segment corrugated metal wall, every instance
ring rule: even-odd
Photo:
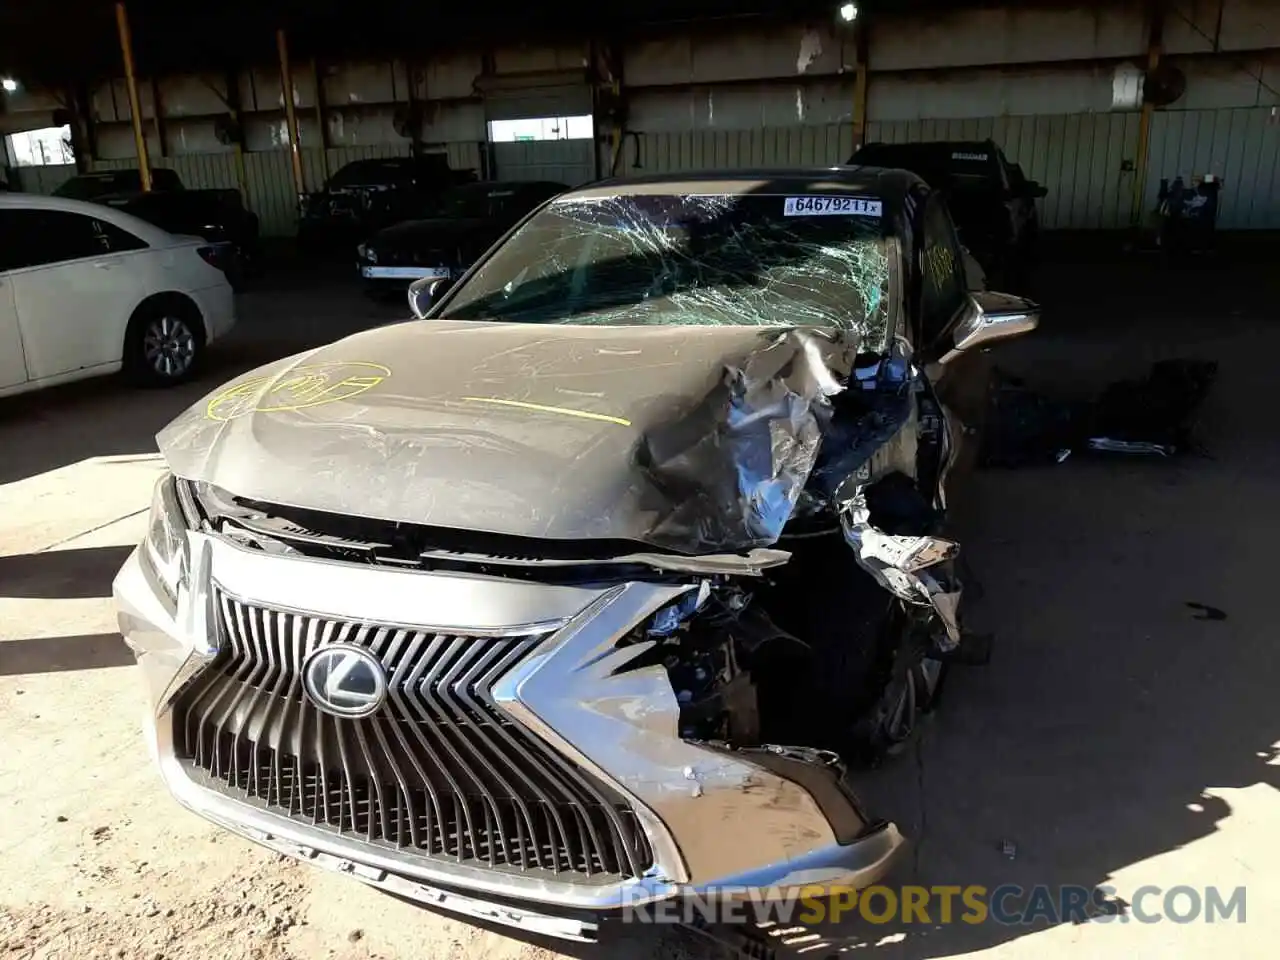
[[[586,139],[523,142],[499,142],[493,145],[498,178],[524,181],[545,180],[576,186],[595,179],[594,141]]]
[[[1009,159],[1021,166],[1027,177],[1042,183],[1050,192],[1039,204],[1043,229],[1105,229],[1129,226],[1135,173],[1122,171],[1122,162],[1136,157],[1139,122],[1137,113],[1111,113],[1030,117],[992,117],[967,120],[920,120],[868,124],[868,139],[895,142],[927,140],[993,140],[1002,146]]]
[[[1270,107],[1158,112],[1153,116],[1149,169],[1144,210],[1153,206],[1161,177],[1188,176],[1212,172],[1222,178],[1223,185],[1219,198],[1219,227],[1226,229],[1280,229],[1280,126]]]
[[[827,165],[844,162],[852,151],[852,129],[847,125],[830,124],[800,127],[783,127],[736,131],[687,131],[639,134],[624,141],[617,175],[629,175],[718,168],[729,169],[749,167]]]
[[[1047,116],[1012,116],[965,119],[869,122],[866,139],[890,142],[993,138],[1029,177],[1048,187],[1048,195],[1040,204],[1044,229],[1113,229],[1129,226],[1136,173],[1122,167],[1136,158],[1140,116],[1135,111]],[[1280,228],[1280,125],[1271,122],[1271,107],[1158,112],[1154,115],[1143,213],[1153,208],[1161,177],[1190,176],[1211,172],[1224,179],[1218,224],[1224,229]],[[852,152],[852,130],[846,123],[816,126],[730,131],[688,131],[640,134],[626,141],[617,171],[622,175],[714,168],[734,169],[758,166],[821,165],[845,162]]]
[[[897,142],[936,139],[995,139],[1030,178],[1042,182],[1050,193],[1041,203],[1042,226],[1047,229],[1112,229],[1129,225],[1135,174],[1121,167],[1136,156],[1139,118],[1133,111],[1052,116],[873,122],[868,125],[867,139]],[[1218,225],[1224,229],[1280,229],[1280,125],[1273,121],[1269,107],[1158,112],[1154,114],[1143,212],[1152,209],[1161,177],[1190,176],[1213,172],[1224,181]],[[846,123],[733,131],[709,130],[635,134],[623,141],[618,175],[764,166],[828,165],[845,161],[853,151],[852,130]],[[278,150],[243,154],[245,184],[249,205],[261,218],[264,236],[292,235],[296,210],[288,152]],[[239,186],[234,153],[178,155],[158,163],[174,169],[190,188],[233,188]],[[404,144],[333,148],[325,156],[329,175],[351,160],[408,154]],[[46,195],[75,172],[72,166],[21,167],[22,188]],[[451,166],[479,169],[479,143],[448,144]],[[324,179],[321,150],[303,150],[304,173],[309,187],[317,187]],[[132,160],[100,161],[99,168],[130,167]],[[539,172],[551,179],[565,179],[568,168]]]
[[[1128,225],[1134,174],[1120,172],[1122,160],[1135,156],[1138,126],[1137,114],[1097,114],[1049,117],[992,117],[963,120],[914,120],[868,124],[867,141],[976,140],[991,138],[1001,144],[1012,161],[1020,163],[1028,177],[1039,181],[1049,189],[1041,210],[1043,228],[1116,228]],[[625,173],[678,171],[712,167],[731,169],[758,166],[825,165],[846,162],[853,150],[852,128],[846,124],[733,132],[713,131],[658,133],[639,136],[638,158],[635,144],[627,144],[620,169]]]
[[[1121,228],[1129,224],[1136,173],[1121,170],[1122,161],[1136,157],[1139,123],[1137,112],[1038,117],[1000,117],[961,121],[921,121],[869,124],[869,138],[894,142],[928,139],[993,139],[1002,145],[1010,159],[1021,164],[1027,176],[1044,184],[1050,193],[1041,203],[1042,224],[1049,229]],[[1273,122],[1271,107],[1208,110],[1157,111],[1153,117],[1142,214],[1154,208],[1161,178],[1182,175],[1185,179],[1211,172],[1223,180],[1218,223],[1221,229],[1280,229],[1280,126]]]

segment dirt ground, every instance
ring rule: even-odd
[[[1280,684],[1268,544],[1279,523],[1280,434],[1274,415],[1274,359],[1280,351],[1279,281],[1261,270],[1170,274],[1120,263],[1074,263],[1045,271],[1043,329],[1031,340],[1000,350],[999,363],[1082,392],[1112,376],[1140,373],[1154,357],[1191,354],[1220,360],[1221,373],[1200,428],[1212,457],[1163,462],[1114,460],[979,474],[963,510],[964,547],[983,591],[970,613],[971,626],[997,635],[992,664],[954,672],[943,705],[915,752],[865,776],[865,801],[916,840],[898,883],[1110,885],[1124,902],[1142,885],[1247,888],[1246,923],[1001,925],[846,923],[779,951],[781,956],[986,957],[1271,957],[1280,928],[1280,720],[1275,693]],[[633,928],[596,947],[536,945],[400,903],[350,880],[293,863],[204,824],[169,800],[138,736],[144,696],[114,627],[110,579],[141,534],[157,462],[153,433],[185,405],[243,368],[397,315],[333,281],[315,283],[287,274],[242,297],[242,324],[200,383],[167,393],[137,393],[108,381],[0,403],[0,879],[0,957],[81,960],[98,957],[287,960],[448,957],[484,960],[717,956],[717,951],[677,933]]]

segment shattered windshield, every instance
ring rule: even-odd
[[[868,198],[750,195],[639,195],[565,198],[550,205],[509,238],[447,302],[440,318],[604,325],[723,325],[820,326],[859,330],[872,339],[884,333],[888,307],[889,261],[880,201]]]

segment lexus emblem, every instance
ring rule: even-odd
[[[387,698],[387,678],[380,660],[364,648],[346,644],[333,644],[321,647],[308,656],[303,667],[303,681],[306,694],[319,709],[334,716],[349,718],[367,717],[375,712]]]

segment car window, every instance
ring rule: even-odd
[[[1028,182],[1021,167],[1018,163],[1007,163],[1006,170],[1009,187],[1015,194],[1022,195],[1026,190]]]
[[[919,248],[919,264],[921,279],[921,324],[922,346],[936,342],[946,331],[967,301],[967,285],[962,251],[947,209],[939,197],[930,197],[925,209],[921,244]]]
[[[563,189],[553,189],[550,185],[539,184],[526,187],[522,187],[514,191],[510,195],[499,198],[497,205],[498,215],[506,219],[515,219],[523,216],[535,207],[554,196],[563,191]]]
[[[440,314],[441,318],[608,325],[817,325],[859,330],[878,345],[888,326],[890,263],[880,199],[837,198],[845,206],[828,215],[779,195],[644,195],[559,199],[539,212],[503,243],[451,297]]]
[[[418,158],[414,165],[416,174],[427,179],[434,179],[448,174],[450,170],[447,154],[441,153],[425,154]]]
[[[123,229],[97,218],[61,210],[20,209],[0,211],[0,269],[13,270],[53,264],[113,253],[145,248],[148,244]]]
[[[405,185],[412,181],[414,174],[414,168],[404,160],[396,159],[354,161],[340,168],[331,178],[328,183],[329,188],[340,188],[371,185]]]
[[[152,171],[152,183],[153,189],[160,190],[183,190],[183,185],[181,180],[175,172],[166,168],[157,168]]]
[[[512,220],[533,206],[533,199],[528,191],[517,188],[494,191],[490,196],[491,216],[496,220]]]
[[[98,248],[94,250],[94,254],[125,252],[148,248],[147,243],[126,230],[106,221],[93,218],[89,218]]]
[[[1000,151],[996,151],[996,160],[997,174],[1002,190],[1007,193],[1012,185],[1011,166],[1012,166]]]
[[[517,188],[480,183],[452,189],[445,192],[440,199],[440,215],[448,218],[467,219],[487,219],[498,214],[504,203],[515,195]]]
[[[518,184],[477,183],[449,190],[440,198],[437,215],[450,218],[467,219],[489,219],[509,222],[518,219],[539,204],[562,191],[539,185],[528,187]]]

